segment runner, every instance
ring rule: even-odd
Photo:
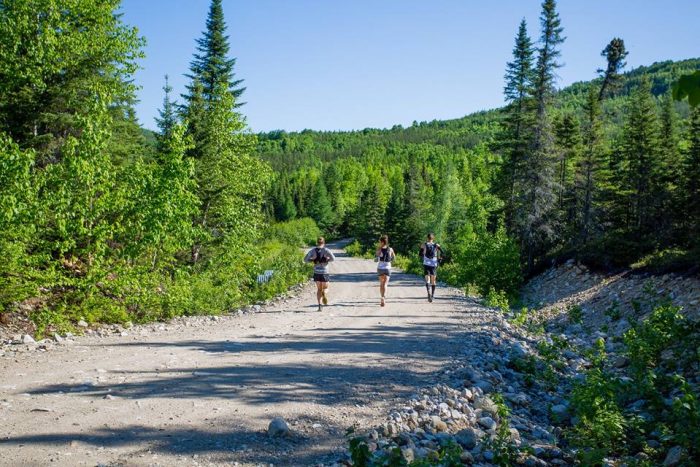
[[[377,271],[379,277],[380,291],[380,306],[385,306],[385,301],[386,291],[389,281],[391,273],[391,263],[395,256],[394,250],[388,245],[388,235],[383,235],[380,239],[380,244],[376,251],[375,260],[378,264]]]
[[[336,259],[333,254],[329,249],[325,248],[325,238],[320,236],[317,240],[317,246],[309,251],[304,258],[304,262],[314,262],[314,271],[313,278],[317,286],[317,291],[318,311],[322,311],[322,306],[328,304],[327,294],[329,278],[328,264]]]
[[[420,252],[420,256],[423,261],[426,287],[429,302],[433,301],[434,294],[436,286],[436,270],[442,255],[442,250],[439,244],[434,243],[435,235],[431,232],[427,237],[427,241],[421,245]]]

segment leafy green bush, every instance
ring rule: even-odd
[[[321,236],[321,231],[312,218],[302,218],[284,222],[279,222],[269,225],[265,231],[264,237],[268,239],[273,239],[286,244],[299,247],[315,244],[318,237]]]
[[[575,304],[577,305],[571,305],[567,310],[568,317],[570,322],[575,324],[579,324],[583,322],[583,311],[581,305]]]
[[[509,311],[510,307],[507,295],[504,291],[497,290],[493,287],[491,287],[488,292],[485,299],[485,304],[490,307],[497,308],[504,312]]]

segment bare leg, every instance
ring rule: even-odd
[[[323,292],[323,282],[316,282],[317,288],[317,301],[320,306],[322,298]]]

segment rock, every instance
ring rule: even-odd
[[[31,344],[36,344],[36,342],[34,338],[27,334],[26,334],[22,336],[22,343],[30,345]]]
[[[448,430],[447,424],[443,421],[437,416],[432,416],[431,419],[431,424],[435,430],[439,432],[443,432]]]
[[[520,342],[516,342],[513,346],[511,350],[511,355],[516,358],[522,358],[527,356],[529,352],[528,351],[528,350],[524,344]]]
[[[616,368],[622,368],[628,365],[630,360],[626,357],[621,355],[617,355],[613,360],[612,362],[612,366]]]
[[[473,385],[477,388],[481,389],[484,393],[488,393],[493,392],[493,385],[489,382],[485,380],[479,380]]]
[[[409,447],[407,447],[401,449],[401,454],[404,460],[408,463],[412,463],[415,459],[415,454],[413,449]]]
[[[476,445],[478,440],[478,435],[476,430],[470,427],[461,430],[456,434],[455,438],[458,443],[464,448],[469,450],[473,449]]]
[[[486,397],[481,397],[475,400],[474,405],[475,408],[480,409],[485,413],[494,416],[496,416],[498,412],[498,408],[491,398],[484,396]]]
[[[78,321],[77,326],[81,327],[86,328],[88,327],[88,323],[82,319]]]
[[[58,343],[64,342],[62,341],[64,340],[59,333],[54,333],[53,336],[54,340]]]
[[[681,446],[673,446],[668,452],[664,460],[663,465],[665,467],[670,467],[678,465],[682,461],[683,450]]]
[[[567,406],[563,404],[558,404],[551,407],[551,413],[554,419],[559,422],[564,422],[570,419],[569,410]]]
[[[489,430],[494,429],[497,425],[496,421],[493,418],[489,417],[483,417],[479,418],[478,423],[487,430]]]
[[[268,427],[268,435],[273,438],[282,437],[286,437],[290,436],[291,432],[289,427],[285,420],[281,417],[274,417],[271,421]]]
[[[470,465],[474,463],[474,459],[473,455],[469,452],[467,451],[463,451],[460,457],[461,462],[464,464]]]

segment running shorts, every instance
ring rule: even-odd
[[[436,274],[436,272],[437,266],[432,266],[424,265],[424,275],[433,276],[437,275]]]
[[[314,281],[317,282],[329,282],[329,274],[322,274],[314,273],[313,278]]]
[[[391,270],[389,269],[378,269],[377,272],[379,276],[386,276],[390,277],[391,275]]]

